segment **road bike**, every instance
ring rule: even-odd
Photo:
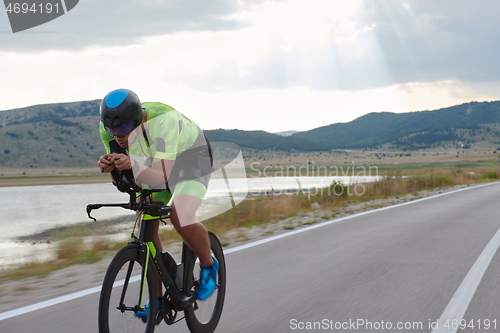
[[[135,235],[135,225],[131,235],[132,241],[119,251],[111,261],[103,281],[99,302],[98,325],[100,333],[151,332],[163,321],[170,326],[184,318],[191,333],[210,333],[214,331],[219,321],[222,311],[226,288],[226,269],[223,251],[219,240],[215,234],[209,231],[209,236],[212,255],[219,261],[216,291],[207,300],[199,301],[196,297],[198,287],[199,268],[196,255],[184,242],[182,246],[181,262],[177,264],[167,251],[159,252],[153,241],[155,223],[143,219],[140,225],[138,236]],[[127,192],[130,196],[129,203],[89,204],[86,211],[90,219],[97,220],[91,216],[91,211],[103,207],[119,207],[159,217],[162,221],[170,216],[172,207],[153,203],[150,196],[155,190],[143,189],[136,184],[131,173],[123,172],[123,176],[115,179],[115,184],[121,192]],[[157,294],[157,276],[159,276],[165,291],[161,298]],[[149,307],[147,318],[140,318],[136,314],[144,310]],[[162,306],[158,309],[160,298]],[[183,317],[177,318],[183,312]]]

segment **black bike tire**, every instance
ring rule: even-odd
[[[118,332],[110,332],[109,325],[109,316],[111,292],[118,273],[122,267],[132,260],[134,261],[142,267],[143,255],[139,251],[139,246],[134,244],[129,244],[120,250],[111,261],[103,281],[99,302],[98,321],[99,333],[120,333]],[[157,313],[157,294],[156,281],[153,268],[149,264],[148,268],[147,277],[148,290],[146,291],[150,300],[156,300],[150,303],[150,313]],[[145,333],[151,333],[154,331],[156,320],[155,316],[149,316],[145,325]],[[128,314],[132,316],[133,312]],[[140,320],[139,318],[135,318],[133,319]]]
[[[226,268],[224,254],[219,240],[215,234],[209,231],[209,236],[211,248],[213,254],[219,262],[218,281],[219,287],[218,287],[216,299],[211,319],[206,323],[200,322],[196,316],[194,305],[192,306],[184,312],[187,325],[191,333],[213,333],[218,324],[222,313],[226,289]],[[195,278],[199,278],[192,275],[193,273],[197,256],[189,247],[185,246],[184,248],[186,252],[184,256],[185,260],[185,265],[184,286],[189,297],[192,284]]]

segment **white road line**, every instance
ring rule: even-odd
[[[437,327],[431,333],[453,333],[457,332],[462,319],[485,272],[497,250],[500,244],[500,228],[487,245],[472,267],[451,299],[440,318],[439,318]]]
[[[232,248],[224,250],[224,254],[228,254],[256,246],[279,239],[325,226],[361,216],[381,211],[395,208],[427,200],[442,196],[451,194],[466,190],[492,185],[498,185],[500,182],[493,182],[464,188],[414,200],[369,211],[359,213],[328,221],[323,222],[289,232],[256,241]],[[99,286],[56,298],[9,311],[0,313],[0,321],[40,309],[89,295],[100,291],[101,287]],[[452,331],[439,331],[440,332],[454,332]],[[431,333],[439,333],[436,330]],[[496,237],[499,233],[497,232]]]
[[[101,287],[99,286],[74,293],[45,301],[27,306],[6,312],[0,313],[0,321],[6,319],[24,314],[47,307],[51,306],[68,301],[78,298],[86,296],[93,293],[101,291]]]
[[[20,315],[37,310],[57,304],[61,303],[82,297],[101,291],[101,286],[99,286],[70,294],[52,299],[17,309],[5,312],[0,314],[0,321],[6,319]],[[123,285],[125,280],[121,280],[115,282],[113,286],[115,287]],[[129,278],[131,282],[135,282],[140,280],[140,275]]]

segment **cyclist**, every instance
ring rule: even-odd
[[[198,300],[206,300],[216,288],[216,278],[219,264],[215,258],[211,256],[209,239],[206,228],[195,219],[196,211],[200,206],[208,185],[212,164],[210,144],[203,132],[195,123],[170,106],[158,102],[141,103],[137,95],[128,89],[118,89],[112,91],[105,96],[100,105],[101,122],[99,126],[100,136],[107,153],[99,158],[98,165],[103,173],[120,172],[127,170],[132,170],[137,183],[146,188],[164,190],[152,193],[152,201],[166,204],[172,200],[171,223],[187,245],[196,253],[200,261],[200,284],[197,296]],[[158,234],[159,216],[143,215],[142,220],[155,220],[156,226],[154,238],[155,245],[162,251],[162,245]],[[136,314],[140,317],[147,317],[147,310]],[[161,305],[161,282],[159,285],[159,310]]]

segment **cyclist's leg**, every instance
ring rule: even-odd
[[[171,221],[176,230],[186,243],[196,254],[200,260],[201,266],[210,266],[214,263],[210,253],[210,243],[207,231],[204,225],[197,221],[196,217],[196,213],[200,206],[207,190],[206,185],[208,181],[200,178],[191,180],[185,180],[176,184],[174,193],[173,193]]]
[[[202,199],[191,195],[179,194],[180,195],[175,195],[173,203],[173,210],[170,218],[171,222],[176,230],[183,239],[186,244],[195,252],[199,259],[202,266],[210,266],[214,263],[210,251],[210,243],[207,231],[204,225],[196,220],[196,212],[201,205]]]
[[[186,243],[196,255],[199,259],[200,263],[200,269],[199,288],[197,294],[197,300],[205,300],[209,298],[217,288],[217,279],[219,264],[212,255],[209,235],[204,225],[196,221],[195,212],[201,204],[201,199],[193,196],[183,195],[174,196],[174,201],[171,220],[176,229]]]

